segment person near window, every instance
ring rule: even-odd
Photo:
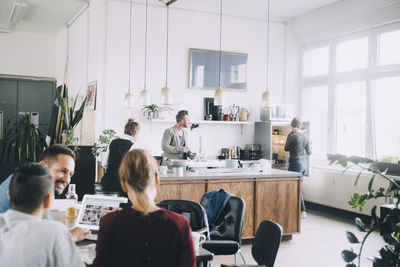
[[[124,155],[119,172],[122,189],[126,192],[132,205],[107,214],[101,218],[96,248],[96,257],[93,264],[95,267],[110,266],[152,266],[175,267],[196,267],[194,247],[189,222],[183,215],[160,208],[154,202],[159,184],[158,169],[154,158],[142,149],[136,149]]]
[[[162,149],[164,152],[162,156],[169,159],[186,159],[186,153],[190,151],[188,144],[188,138],[189,134],[186,130],[190,122],[188,111],[184,110],[180,110],[176,116],[176,125],[165,130],[163,135],[162,142]]]
[[[139,124],[130,118],[126,124],[124,128],[124,135],[120,138],[112,140],[106,152],[102,162],[102,166],[106,169],[105,175],[101,178],[101,183],[103,187],[103,190],[108,191],[123,193],[121,186],[118,172],[123,156],[129,151],[133,150],[135,147],[135,143],[137,139],[140,128]]]
[[[310,141],[308,136],[303,133],[301,128],[302,126],[302,120],[299,118],[294,118],[291,122],[292,131],[288,135],[284,149],[286,151],[290,151],[289,166],[289,171],[292,171],[301,173],[301,182],[303,182],[305,172],[307,168],[307,164],[306,155],[311,155],[312,151],[312,141]],[[301,205],[302,217],[305,218],[306,216],[306,210],[302,192],[301,195]]]

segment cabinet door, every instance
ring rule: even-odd
[[[272,180],[257,180],[256,185],[256,196],[255,219],[256,229],[262,221],[267,220],[273,221],[281,225],[285,234],[296,233],[300,233],[300,180],[284,180],[282,179],[276,180],[270,179]]]
[[[18,81],[18,112],[39,112],[39,129],[42,134],[46,135],[51,115],[54,99],[54,82],[46,81]]]
[[[243,199],[246,205],[245,211],[244,222],[243,227],[242,238],[250,238],[254,237],[254,181],[246,181],[228,180],[230,181],[224,180],[225,181],[217,180],[210,180],[207,185],[207,192],[215,190],[223,189],[228,192],[234,195]]]
[[[177,199],[190,200],[199,203],[202,197],[205,192],[205,181],[191,181],[190,183],[184,182],[179,182],[173,181],[171,182],[161,182],[161,183],[158,189],[157,196],[155,202],[157,203],[163,200],[170,199]]]
[[[14,124],[17,113],[17,81],[14,80],[0,79],[0,131],[1,131],[0,135],[0,139],[7,138],[4,135],[4,131],[9,121]],[[16,165],[12,163],[15,156],[14,148],[6,159],[10,159],[10,161],[3,165],[0,169],[0,184],[13,170]],[[13,119],[13,121],[9,120]]]

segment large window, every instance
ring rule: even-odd
[[[366,126],[366,90],[364,82],[357,82],[355,83],[339,84],[336,88],[336,131],[337,153],[348,155],[365,155],[365,150],[366,134],[365,130]]]
[[[400,96],[400,23],[397,23],[354,34],[325,41],[319,44],[310,44],[304,47],[302,57],[302,75],[301,84],[302,88],[303,119],[310,122],[314,153],[313,157],[317,159],[326,159],[326,154],[336,153],[366,157],[380,160],[387,156],[400,156],[400,110],[399,106]]]
[[[389,78],[376,79],[373,91],[373,98],[372,96],[373,103],[376,146],[376,150],[377,158],[380,159],[386,156],[397,155],[400,151],[400,110],[399,106],[400,96],[400,77],[393,77]]]
[[[311,87],[303,89],[303,103],[304,107],[303,112],[303,120],[310,122],[311,131],[311,135],[310,137],[313,143],[313,156],[317,158],[324,158],[327,153],[327,145],[328,117],[328,86],[320,86],[318,87]]]

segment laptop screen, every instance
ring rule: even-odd
[[[120,207],[120,203],[127,203],[127,198],[114,197],[94,195],[85,195],[83,200],[81,209],[78,216],[78,226],[85,228],[93,229],[97,230],[99,227],[100,219],[108,213],[116,210]]]

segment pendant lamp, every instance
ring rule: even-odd
[[[147,38],[148,18],[148,0],[146,0],[145,25],[145,51],[144,78],[144,88],[140,93],[140,103],[143,105],[150,105],[150,94],[148,90],[146,89],[147,75]]]
[[[219,85],[214,94],[214,105],[219,106],[223,106],[224,104],[224,93],[221,87],[221,59],[222,49],[221,51],[222,45],[221,47],[222,41],[222,0],[220,0],[220,35],[219,42],[220,40],[219,57]]]
[[[271,95],[269,89],[268,83],[269,83],[269,58],[269,34],[270,14],[270,0],[267,0],[267,40],[266,59],[266,90],[263,92],[262,96],[261,107],[263,108],[267,108],[271,107]]]
[[[130,3],[130,15],[129,40],[129,73],[128,92],[125,94],[124,99],[124,106],[129,108],[133,107],[133,94],[132,94],[130,89],[131,83],[131,59],[132,41],[132,4],[133,0],[131,0]]]
[[[161,93],[161,104],[169,105],[172,104],[171,90],[170,89],[168,86],[168,54],[169,26],[169,6],[167,6],[166,27],[166,79],[165,86],[162,88]]]

